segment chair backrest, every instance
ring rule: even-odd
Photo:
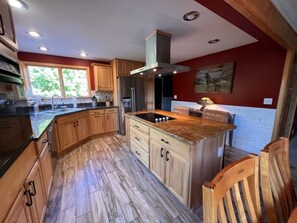
[[[287,222],[291,213],[296,205],[296,196],[293,185],[291,179],[290,167],[289,160],[289,142],[288,138],[281,138],[268,144],[267,144],[261,152],[260,159],[260,163],[261,167],[260,171],[261,179],[261,186],[266,214],[268,222]]]
[[[260,204],[258,171],[259,169],[258,156],[251,154],[249,156],[241,159],[230,164],[219,172],[211,182],[206,182],[203,186],[203,218],[205,223],[229,222],[233,223],[242,222],[261,222],[261,209]]]
[[[183,106],[176,106],[176,104],[173,108],[173,112],[180,113],[180,114],[189,115],[189,107]]]
[[[228,112],[220,111],[218,110],[204,109],[202,114],[202,118],[214,121],[225,123],[229,123],[230,121],[230,113]]]

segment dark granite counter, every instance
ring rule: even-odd
[[[197,142],[209,137],[215,136],[220,133],[230,131],[236,128],[236,126],[232,124],[227,124],[221,123],[187,115],[183,115],[171,112],[164,111],[160,110],[153,110],[149,111],[145,111],[125,114],[125,115],[138,121],[142,122],[151,127],[161,131],[179,140],[189,144],[194,144]],[[175,118],[175,120],[170,120],[168,121],[155,123],[147,121],[136,116],[136,114],[146,113],[151,112]]]
[[[30,113],[30,118],[33,132],[33,136],[36,141],[41,136],[48,126],[55,118],[55,117],[70,114],[87,110],[102,109],[113,108],[119,106],[97,106],[93,107],[89,106],[91,107],[87,107],[69,108],[63,109],[47,110],[41,111],[37,113]]]

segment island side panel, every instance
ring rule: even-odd
[[[198,142],[197,143],[194,149],[192,159],[192,166],[191,199],[190,209],[194,211],[198,209],[202,204],[202,186],[206,181],[210,181],[218,174],[221,169],[221,165],[223,157],[223,151],[221,151],[220,157],[218,157],[219,149],[224,149],[225,133],[223,132],[213,137],[210,137]]]

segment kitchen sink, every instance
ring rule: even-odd
[[[72,112],[84,110],[81,108],[61,108],[63,109],[48,110],[39,112],[39,114],[46,115],[51,115],[62,114],[66,114]]]

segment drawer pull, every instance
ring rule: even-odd
[[[134,152],[138,155],[139,155],[141,154],[137,151]]]
[[[137,125],[133,125],[137,128],[139,128],[141,127]]]
[[[169,156],[168,158],[169,151],[167,151],[166,154],[166,161],[169,161]]]
[[[134,138],[139,141],[141,140],[139,138],[135,136]]]
[[[161,148],[161,157],[163,157],[163,152],[164,148]]]
[[[76,127],[76,125],[74,121],[73,123],[73,127]]]
[[[76,126],[79,126],[79,122],[77,120],[76,122]]]
[[[26,205],[28,206],[32,206],[32,199],[31,195],[30,190],[25,190],[24,195],[26,195],[27,199]]]
[[[33,191],[32,193],[30,189],[30,193],[31,196],[35,196],[36,194],[35,182],[34,181],[30,181],[28,184],[30,187],[31,189],[31,185],[33,185]]]
[[[169,141],[167,141],[163,139],[161,139],[161,141],[167,144],[169,144]]]

